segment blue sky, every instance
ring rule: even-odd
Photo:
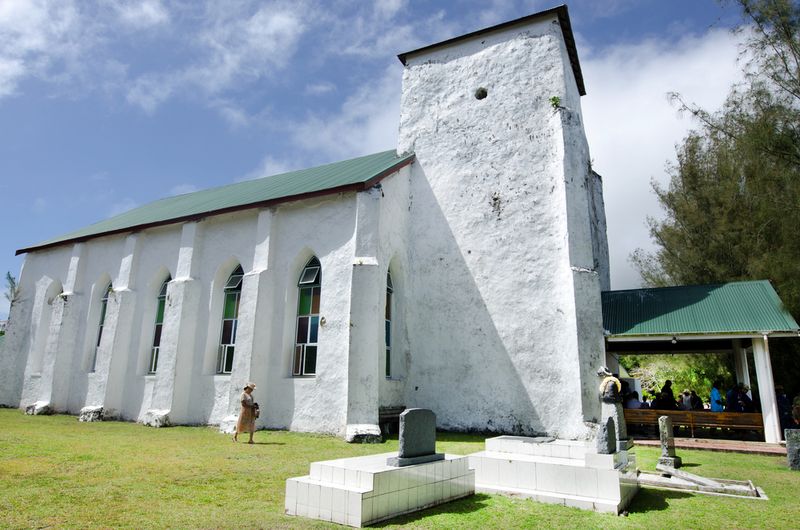
[[[557,5],[535,0],[363,1],[137,0],[0,0],[0,191],[4,200],[0,213],[0,272],[18,275],[23,261],[14,251],[165,196],[390,149],[395,146],[402,70],[396,54]],[[728,30],[740,19],[737,9],[709,0],[579,0],[568,3],[587,89],[582,105],[595,169],[603,175],[611,252],[613,288],[637,287],[638,278],[626,260],[635,247],[650,248],[645,217],[660,214],[648,183],[666,180],[665,165],[674,158],[674,146],[693,124],[668,103],[665,93],[675,91],[708,108],[718,108],[732,83],[741,79],[737,37]],[[7,316],[8,304],[0,300],[0,320]]]

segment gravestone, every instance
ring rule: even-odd
[[[444,454],[435,452],[436,430],[436,416],[431,410],[418,408],[404,410],[399,419],[399,451],[397,457],[391,457],[387,459],[387,466],[399,467],[436,461],[444,459]]]
[[[662,454],[658,461],[658,464],[675,468],[681,467],[682,463],[681,458],[677,456],[676,457],[672,422],[670,416],[661,416],[658,421],[659,423],[659,428]]]
[[[616,431],[613,419],[609,417],[605,423],[601,422],[597,434],[596,443],[597,454],[611,454],[615,453],[617,449],[616,442]]]
[[[628,439],[622,404],[621,384],[618,378],[605,366],[601,366],[597,373],[601,379],[601,383],[599,388],[601,405],[601,419],[600,426],[601,430],[605,428],[604,425],[609,417],[613,420],[616,439],[615,444],[616,450],[626,450],[630,448],[630,443]]]
[[[784,434],[786,443],[788,464],[790,469],[800,471],[800,429],[785,429]]]

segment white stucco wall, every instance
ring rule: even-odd
[[[73,246],[68,245],[28,254],[20,280],[21,298],[15,303],[9,339],[9,362],[15,366],[2,380],[3,402],[13,406],[50,398],[51,389],[41,387],[39,374],[25,373],[26,362],[34,360],[40,324],[47,317],[46,291],[52,282],[66,282],[64,288],[71,313],[72,347],[54,346],[51,355],[71,358],[58,374],[66,396],[53,401],[56,409],[76,413],[86,405],[103,405],[109,414],[126,419],[141,419],[149,409],[169,410],[170,420],[177,423],[218,423],[237,410],[242,381],[256,380],[262,412],[261,425],[342,434],[346,426],[351,284],[356,238],[356,193],[351,193],[293,202],[263,211],[253,209],[209,218],[199,222],[148,229],[139,234],[103,237]],[[314,255],[322,264],[321,315],[326,321],[320,328],[316,377],[291,377],[296,320],[297,282],[304,265]],[[215,374],[222,307],[222,286],[238,263],[245,269],[234,374]],[[147,375],[158,290],[167,275],[173,279],[169,286],[158,373]],[[100,299],[109,280],[115,289],[110,296],[95,372],[89,371],[99,324]],[[378,226],[377,219],[363,219],[363,226]],[[239,353],[239,344],[250,343],[246,353]],[[378,358],[374,351],[375,363],[376,401]],[[372,294],[377,307],[379,291]]]
[[[608,284],[608,260],[601,183],[590,170],[577,89],[556,18],[518,26],[410,58],[404,76],[399,153],[415,151],[417,160],[368,191],[343,193],[215,216],[29,253],[20,279],[21,297],[13,306],[3,359],[12,371],[0,371],[0,402],[15,406],[45,400],[58,410],[76,413],[84,406],[103,406],[108,415],[136,421],[165,413],[173,423],[229,424],[238,412],[241,387],[252,379],[262,411],[258,426],[347,435],[376,432],[379,406],[416,406],[434,409],[441,427],[582,437],[598,412],[594,374],[603,352],[599,288]],[[321,320],[315,376],[292,377],[299,274],[313,255],[322,263]],[[224,283],[238,264],[244,269],[233,373],[216,374]],[[158,292],[166,277],[170,277],[157,374],[147,374]],[[394,286],[391,378],[386,379],[384,323],[387,272],[391,269]],[[91,371],[102,297],[109,280],[113,284],[95,370]],[[473,97],[478,86],[489,90],[485,100]],[[550,97],[560,96],[562,108],[553,109]]]
[[[404,75],[398,152],[416,152],[411,178],[410,293],[416,308],[409,316],[411,369],[406,386],[408,405],[432,408],[443,428],[538,432],[575,437],[586,435],[585,422],[598,414],[593,403],[585,399],[596,384],[585,375],[598,364],[603,345],[599,314],[599,284],[593,261],[586,186],[589,160],[580,119],[580,103],[556,17],[409,57]],[[565,109],[553,109],[550,97],[558,95]],[[474,95],[479,87],[487,88],[488,96],[480,101]]]

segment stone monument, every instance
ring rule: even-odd
[[[673,428],[671,418],[667,416],[662,416],[658,419],[662,453],[658,461],[658,465],[668,466],[672,468],[679,468],[682,464],[681,458],[676,456],[673,432]]]
[[[598,454],[614,454],[617,448],[616,441],[616,432],[613,419],[609,417],[605,423],[601,423],[596,438],[596,448]]]
[[[800,471],[800,429],[785,429],[784,433],[786,442],[788,464],[790,469]]]
[[[430,409],[408,409],[400,415],[400,451],[396,452],[310,463],[310,475],[286,479],[285,513],[358,527],[369,525],[406,513],[413,512],[474,494],[475,490],[475,471],[469,467],[469,457],[435,453],[436,416]]]
[[[391,457],[387,459],[387,466],[399,467],[436,461],[444,459],[444,454],[435,452],[436,432],[436,416],[431,410],[418,408],[404,410],[399,419],[399,451],[397,457]]]
[[[618,378],[614,376],[607,367],[601,366],[597,373],[602,379],[599,389],[600,393],[601,407],[601,427],[600,432],[603,432],[603,428],[609,418],[613,421],[616,435],[616,450],[627,450],[629,446],[623,408],[622,407],[621,384]]]

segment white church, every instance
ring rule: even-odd
[[[45,412],[96,412],[96,416],[153,424],[211,424],[229,428],[239,410],[238,396],[247,380],[258,384],[254,395],[262,407],[258,427],[337,434],[350,440],[379,434],[379,411],[403,406],[433,409],[440,429],[549,434],[563,438],[587,438],[600,412],[595,371],[605,361],[601,292],[609,289],[609,267],[601,178],[592,171],[580,108],[584,85],[566,7],[562,6],[405,53],[399,138],[396,150],[164,199],[18,251],[27,254],[19,280],[20,293],[11,310],[0,375],[0,404]]]

